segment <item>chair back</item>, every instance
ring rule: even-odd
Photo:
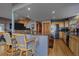
[[[29,51],[28,50],[28,55],[31,56],[34,54],[35,50],[35,43],[34,45],[35,41],[36,40],[31,40],[27,42],[27,48]]]
[[[32,39],[32,35],[31,34],[27,34],[26,37],[28,39]]]
[[[26,44],[25,35],[23,34],[17,34],[16,36],[16,40],[19,47],[20,48],[26,48]]]
[[[3,34],[6,41],[7,46],[8,45],[11,45],[12,44],[10,35],[8,34],[10,33],[7,33]]]

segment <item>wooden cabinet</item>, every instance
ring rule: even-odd
[[[36,22],[36,30],[37,34],[41,34],[42,32],[42,23],[37,21]]]
[[[42,24],[42,34],[46,35],[49,34],[50,34],[50,30],[51,22],[49,21],[43,21]]]
[[[59,35],[61,39],[64,39],[65,33],[63,32],[59,32]]]
[[[69,47],[73,53],[74,55],[79,56],[79,38],[75,36],[71,36],[69,40]]]

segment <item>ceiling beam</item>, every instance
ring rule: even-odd
[[[13,6],[12,10],[15,11],[27,6],[33,4],[31,3],[20,3],[22,4],[17,4],[14,6]]]

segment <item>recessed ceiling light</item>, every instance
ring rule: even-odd
[[[30,8],[28,8],[28,11],[30,11]]]
[[[27,17],[29,18],[31,16],[28,15]]]
[[[52,14],[55,14],[55,11],[52,11]]]

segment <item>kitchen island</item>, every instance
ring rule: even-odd
[[[26,35],[29,40],[30,38],[35,37],[37,39],[36,48],[36,54],[35,52],[36,56],[48,56],[48,36],[44,35],[32,35],[28,34]]]

